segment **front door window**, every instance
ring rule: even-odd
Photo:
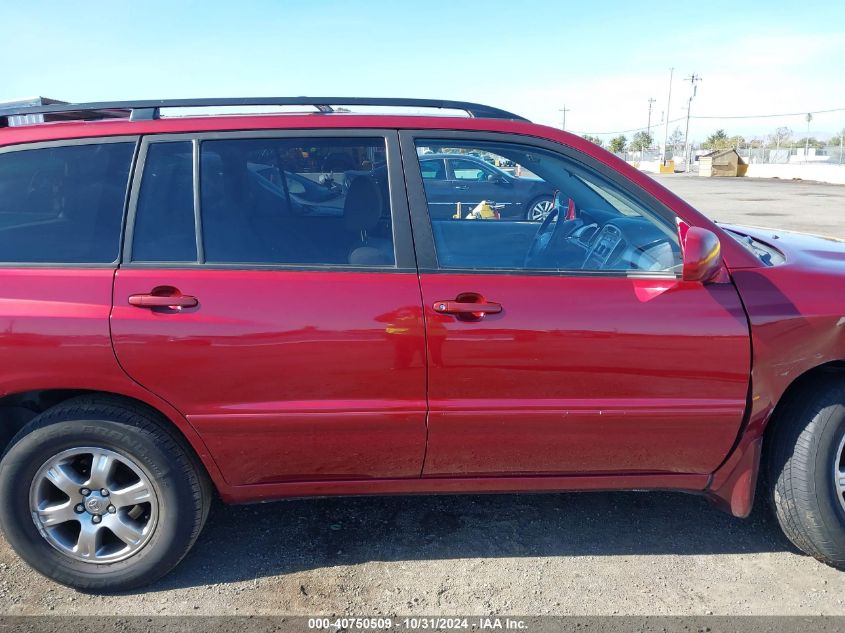
[[[440,209],[430,215],[438,265],[445,269],[498,270],[575,270],[617,272],[679,273],[681,266],[681,253],[676,228],[673,222],[651,211],[601,176],[558,154],[523,145],[487,143],[458,143],[446,148],[434,141],[418,141],[417,152],[430,151],[433,146],[443,155],[457,156],[466,153],[495,157],[514,166],[511,174],[499,176],[479,158],[449,158],[456,187],[452,191],[444,190],[424,176],[423,181],[429,208]],[[470,192],[470,198],[492,202],[494,213],[469,215],[470,208],[458,209]],[[498,213],[496,196],[507,199],[509,204],[526,212]],[[532,216],[534,207],[545,209],[545,213]]]

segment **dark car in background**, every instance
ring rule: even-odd
[[[459,201],[462,206],[463,216],[481,201],[495,202],[502,218],[521,218],[540,222],[549,214],[553,206],[554,187],[539,178],[519,177],[510,174],[478,157],[467,154],[443,153],[429,153],[419,157],[425,189],[433,218],[445,218],[454,216]]]

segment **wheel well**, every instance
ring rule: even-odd
[[[823,376],[828,376],[832,374],[838,374],[845,379],[845,360],[837,360],[820,365],[808,370],[799,376],[790,383],[778,401],[768,421],[770,422],[775,419],[779,412],[783,410],[789,401],[800,394],[811,381]],[[764,434],[765,438],[764,445],[768,444],[768,439],[775,425],[768,422]]]
[[[0,456],[6,448],[11,440],[30,420],[47,410],[73,398],[81,396],[100,396],[114,403],[141,410],[165,429],[169,430],[182,445],[192,456],[196,464],[205,471],[205,468],[193,447],[178,427],[164,414],[150,405],[137,399],[119,394],[104,391],[71,389],[44,389],[11,394],[0,398]]]

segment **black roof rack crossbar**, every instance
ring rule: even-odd
[[[324,113],[335,112],[334,106],[363,106],[425,108],[465,111],[470,117],[498,119],[527,120],[517,115],[494,107],[469,102],[427,99],[343,97],[302,97],[233,98],[178,99],[59,104],[29,107],[14,106],[6,108],[0,106],[0,128],[8,124],[8,117],[39,114],[46,115],[58,115],[63,120],[75,118],[111,118],[117,116],[128,116],[132,120],[149,120],[158,118],[160,108],[186,108],[256,106],[311,106]],[[78,117],[68,116],[72,113],[78,113]]]

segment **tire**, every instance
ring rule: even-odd
[[[525,216],[526,220],[531,221],[541,222],[551,210],[553,203],[553,198],[549,196],[541,196],[531,201],[526,207],[526,212]],[[544,212],[540,207],[545,205],[549,207]],[[542,215],[543,212],[546,215]]]
[[[766,453],[766,464],[769,498],[780,526],[790,541],[802,551],[831,566],[845,570],[845,490],[836,484],[845,477],[845,460],[842,447],[845,440],[845,379],[840,375],[821,375],[805,382],[803,387],[792,393],[772,421],[770,443]]]
[[[211,485],[204,470],[183,440],[160,423],[155,412],[110,397],[82,396],[53,407],[30,421],[13,439],[0,461],[0,528],[17,554],[38,572],[58,582],[85,591],[97,592],[129,590],[155,581],[175,567],[194,544],[207,517],[212,497]],[[46,525],[41,514],[56,513],[56,525]],[[93,490],[75,492],[72,487],[88,483]],[[100,464],[109,466],[99,471],[93,467],[95,451]],[[108,482],[102,489],[94,490],[101,480]]]

